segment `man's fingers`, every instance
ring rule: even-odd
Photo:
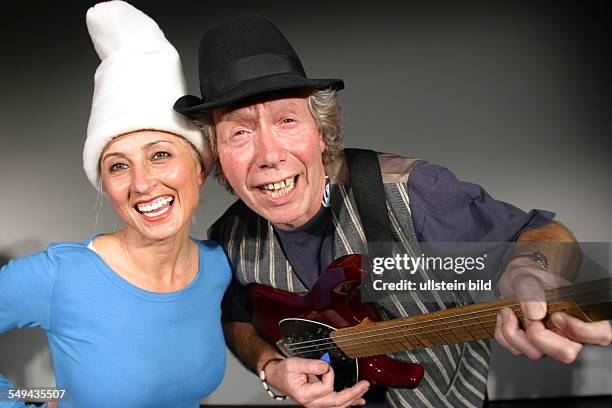
[[[326,407],[330,406],[337,407],[345,407],[351,405],[352,401],[360,399],[369,389],[369,383],[366,381],[361,381],[351,387],[346,389],[339,392],[330,394],[316,401],[312,401],[319,406]],[[323,405],[319,405],[320,402]]]
[[[369,388],[369,383],[366,381],[360,381],[360,382],[351,387],[338,392],[332,392],[318,399],[313,400],[307,403],[302,403],[308,408],[318,408],[341,407],[345,407],[356,404],[356,402],[361,402],[362,397]]]
[[[282,382],[279,389],[301,405],[305,405],[324,396],[333,392],[334,375],[330,365],[326,362],[319,360],[292,357],[283,360],[277,367],[275,374]],[[321,382],[317,377],[317,375],[324,375]]]
[[[328,395],[333,393],[334,376],[334,372],[330,365],[328,367],[328,371],[322,376],[321,381],[307,382],[302,384],[296,394],[299,396],[299,402],[305,405],[309,402],[313,402]]]
[[[364,398],[361,397],[354,400],[349,403],[349,406],[362,406],[366,404],[366,402]]]
[[[582,348],[582,344],[575,342],[552,331],[547,329],[541,321],[527,321],[526,335],[529,340],[535,347],[546,355],[558,361],[568,364],[572,363],[576,359]]]
[[[547,306],[546,302],[528,301],[521,301],[520,304],[521,310],[523,314],[526,319],[534,321],[541,320],[546,316],[547,310]]]
[[[612,326],[608,320],[592,323],[584,322],[567,314],[558,311],[551,316],[552,321],[562,334],[566,336],[573,341],[585,344],[593,344],[603,346],[608,346],[612,340]]]
[[[518,299],[520,302],[521,310],[526,318],[532,320],[541,320],[546,316],[547,308],[545,297],[544,289],[540,281],[536,278],[530,275],[519,275],[514,280],[514,290]]]
[[[330,366],[327,362],[320,360],[309,359],[299,358],[290,358],[286,360],[286,367],[289,374],[298,373],[302,373],[316,375],[322,375],[329,371]]]
[[[328,372],[324,374],[323,375],[321,379],[323,384],[327,387],[333,389],[334,381],[335,377],[335,373],[332,367],[330,365]]]
[[[503,347],[511,352],[512,354],[518,356],[523,354],[520,352],[510,345],[510,344],[504,337],[502,331],[502,319],[501,314],[498,314],[495,327],[494,334],[496,341]]]
[[[508,308],[504,308],[501,312],[502,316],[502,333],[504,338],[510,345],[512,347],[531,359],[539,359],[543,357],[543,353],[531,344],[524,331],[520,328],[518,319],[512,310]]]

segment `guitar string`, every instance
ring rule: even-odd
[[[453,334],[458,340],[449,342],[440,336],[444,342],[444,344],[436,344],[433,340],[429,339],[427,341],[419,340],[416,335],[412,335],[413,339],[406,337],[410,336],[399,337],[393,337],[384,339],[385,343],[383,346],[394,346],[399,345],[401,349],[400,351],[406,351],[423,348],[454,344],[478,340],[481,334],[487,333],[487,338],[491,337],[488,330],[484,328],[480,329],[474,329],[468,333],[471,333],[469,338],[462,339]],[[340,346],[331,344],[322,347],[318,346],[312,350],[305,350],[295,351],[291,349],[289,350],[293,353],[302,353],[315,352],[319,353],[327,351],[338,350],[345,354],[347,353]],[[360,342],[349,345],[343,345],[343,347],[351,347],[355,346],[368,347],[368,343],[374,343],[378,340],[370,340],[372,341]],[[387,351],[371,353],[371,355],[385,354]],[[482,321],[483,324],[492,322],[495,320],[490,320],[488,321]],[[410,347],[405,347],[406,342]],[[429,347],[427,342],[432,343]],[[404,339],[404,344],[400,341]],[[360,350],[354,350],[358,352]]]
[[[409,335],[415,338],[417,343],[417,347],[415,347],[407,336],[400,335],[400,336],[389,337],[382,339],[375,339],[363,342],[357,342],[342,344],[342,347],[363,346],[369,343],[384,341],[383,342],[393,341],[394,345],[400,345],[400,351],[407,349],[401,341],[403,339],[414,349],[454,344],[469,341],[480,340],[475,337],[485,333],[488,335],[483,339],[493,337],[490,331],[484,324],[496,322],[496,319],[479,321],[471,325],[481,326],[476,329],[469,330],[463,325],[452,327],[448,329],[436,330],[428,332],[422,332],[417,334],[434,334],[443,340],[445,344],[434,344],[429,335],[427,341],[431,342],[434,346],[427,346],[426,342],[418,340],[418,336],[413,333]],[[453,336],[460,341],[454,341],[450,343],[438,333],[448,332],[456,328],[463,328],[469,334],[471,338],[461,339],[452,331]],[[323,345],[300,347],[307,348],[316,347],[311,351],[322,352],[336,349],[343,352],[342,348],[332,340],[328,338],[329,342]],[[295,350],[289,345],[289,351],[294,352]],[[308,352],[301,349],[300,353]],[[380,335],[368,336],[369,337],[382,336]],[[328,347],[322,347],[320,346],[331,345]],[[492,314],[485,317],[495,316]],[[558,311],[551,308],[552,311]]]
[[[386,342],[393,340],[401,341],[401,339],[405,340],[413,346],[408,337],[412,337],[418,344],[423,343],[425,346],[425,342],[419,340],[419,335],[428,337],[428,341],[431,341],[432,335],[440,337],[447,344],[454,344],[459,342],[479,340],[473,334],[479,335],[483,333],[477,333],[483,331],[487,333],[487,338],[493,337],[489,329],[485,324],[496,322],[496,319],[488,320],[483,320],[496,314],[490,314],[483,317],[475,323],[468,324],[477,327],[470,329],[464,325],[449,326],[445,329],[438,329],[431,331],[410,331],[410,334],[380,338],[375,338],[369,341],[360,341],[346,340],[343,342],[336,342],[332,339],[326,338],[326,343],[322,343],[315,345],[296,347],[289,346],[289,350],[293,352],[324,351],[334,349],[342,349],[338,346],[346,347],[361,346],[368,343],[379,342]],[[462,341],[452,329],[462,328],[472,338],[467,338]],[[460,341],[449,343],[438,333],[447,334],[450,333]],[[379,337],[385,334],[379,334],[363,337],[356,340],[362,340],[366,338]],[[551,307],[552,312],[559,311]],[[321,348],[327,345],[331,345],[331,347],[325,348]],[[390,334],[397,334],[397,332],[389,333]]]
[[[392,334],[397,331],[396,329],[407,328],[418,325],[423,322],[414,322],[370,330],[365,330],[358,332],[337,336],[333,339],[329,338],[324,338],[320,339],[294,343],[290,346],[298,350],[300,347],[294,347],[304,344],[312,344],[309,346],[301,346],[300,348],[317,346],[313,343],[325,344],[323,343],[335,343],[344,345],[354,339],[343,339],[340,337],[348,337],[361,336],[357,340],[369,337],[381,336],[387,334]],[[479,325],[479,319],[483,319],[497,314],[495,313],[484,314],[493,310],[500,310],[504,307],[512,306],[516,308],[519,305],[515,304],[487,310],[463,314],[463,315],[474,314],[481,314],[478,316],[465,319],[454,319],[451,317],[437,318],[432,320],[451,320],[451,322],[426,325],[421,325],[412,331],[413,334],[421,334],[443,332],[448,330],[451,323],[460,323],[472,320],[476,322],[470,325]],[[550,313],[564,309],[564,305],[559,305],[555,303],[550,303],[549,307]],[[442,325],[447,327],[427,332],[426,329],[430,329]],[[465,328],[464,324],[460,324],[449,328]],[[583,303],[579,306],[586,306],[598,303]],[[369,336],[362,336],[367,333],[376,333]],[[393,330],[389,333],[384,333],[391,330]]]
[[[367,329],[360,331],[336,336],[335,339],[338,340],[345,337],[351,337],[358,336],[363,334],[381,331],[386,331],[397,328],[420,325],[420,328],[423,328],[422,323],[430,323],[436,321],[452,319],[455,322],[460,322],[475,319],[475,317],[470,317],[466,319],[455,319],[458,317],[485,313],[494,310],[500,310],[505,307],[516,307],[520,305],[514,300],[501,300],[504,304],[499,307],[480,311],[468,312],[451,316],[437,318],[428,320],[427,322],[417,322],[405,323],[394,326],[390,326],[378,328]],[[574,297],[578,294],[590,294],[602,291],[608,292],[610,290],[606,288],[600,288],[598,289],[590,290],[549,298],[549,302],[565,301],[568,296]],[[294,343],[295,345],[300,344],[311,343],[325,340],[323,339]],[[442,322],[438,324],[431,324],[424,327],[425,328],[429,328],[446,324]]]
[[[335,338],[338,339],[345,337],[352,337],[370,332],[383,331],[399,327],[404,327],[412,325],[418,325],[422,323],[427,323],[442,320],[452,319],[459,322],[474,319],[474,317],[462,320],[456,320],[457,317],[472,315],[487,312],[491,310],[500,310],[505,307],[516,307],[520,304],[513,299],[508,300],[501,300],[497,302],[503,302],[503,305],[499,307],[478,311],[462,313],[463,314],[456,314],[452,316],[442,317],[431,319],[425,322],[416,322],[400,324],[399,326],[390,326],[379,328],[365,329],[361,331],[336,336]],[[603,291],[607,292],[610,290],[606,288],[599,288],[597,289],[592,289],[584,291],[561,295],[556,297],[552,297],[547,300],[550,302],[554,302],[568,300],[567,298],[570,297],[574,298],[579,294],[591,294]],[[436,323],[425,327],[435,327]],[[317,340],[304,342],[305,343],[312,342],[316,342]],[[446,324],[445,322],[436,325]],[[594,296],[590,296],[590,301]],[[293,343],[297,345],[302,343]],[[453,309],[445,309],[449,311]]]
[[[413,335],[442,332],[447,331],[452,328],[466,327],[461,324],[454,326],[449,326],[450,323],[459,323],[472,320],[476,322],[470,325],[479,325],[481,322],[477,319],[483,319],[497,314],[487,313],[494,310],[500,310],[505,307],[516,307],[519,305],[515,303],[513,304],[507,304],[500,307],[490,309],[483,311],[471,312],[449,317],[436,318],[429,321],[430,322],[437,320],[453,320],[448,323],[442,323],[423,325],[422,324],[411,332]],[[392,333],[385,333],[400,328],[406,328],[409,330],[410,326],[416,326],[424,322],[412,322],[398,325],[361,331],[337,336],[333,339],[329,338],[293,343],[290,347],[295,350],[320,345],[324,345],[324,343],[334,343],[351,346],[346,343],[351,341],[351,339],[342,339],[348,337],[360,336],[357,340],[369,337],[379,336]],[[552,312],[564,309],[565,305],[560,306],[551,302],[548,309]],[[479,314],[478,316],[465,319],[456,319],[455,317],[471,315]],[[426,331],[426,329],[430,329],[442,325],[447,326],[440,330]],[[594,303],[587,304],[583,302],[578,306],[586,306]],[[369,336],[362,336],[367,333],[376,333]],[[300,346],[305,344],[311,344],[308,346]]]

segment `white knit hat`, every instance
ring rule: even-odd
[[[83,165],[88,178],[96,189],[100,189],[99,178],[99,161],[104,148],[111,139],[126,133],[145,129],[166,131],[181,136],[193,144],[202,157],[206,173],[212,168],[212,157],[201,132],[195,125],[173,110],[173,103],[187,92],[179,55],[176,50],[168,41],[155,21],[129,4],[122,1],[110,1],[95,5],[88,10],[86,18],[88,30],[101,62],[95,73],[95,86],[91,112],[83,154]]]

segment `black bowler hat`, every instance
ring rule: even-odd
[[[294,49],[275,25],[263,17],[255,15],[242,15],[205,31],[199,45],[199,74],[202,99],[192,95],[183,96],[176,101],[174,109],[178,112],[187,116],[191,116],[197,113],[259,95],[277,91],[300,88],[315,89],[333,88],[339,90],[345,88],[342,79],[308,79],[300,60]]]

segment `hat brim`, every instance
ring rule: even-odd
[[[271,92],[284,90],[304,88],[307,89],[319,89],[332,88],[336,90],[340,90],[344,88],[344,82],[340,79],[309,79],[297,74],[289,73],[285,74],[276,74],[248,80],[238,83],[215,96],[213,100],[204,102],[201,98],[193,95],[186,95],[178,99],[174,105],[174,110],[186,116],[192,117],[197,114],[211,109],[230,104],[252,97],[262,94],[267,94]]]

